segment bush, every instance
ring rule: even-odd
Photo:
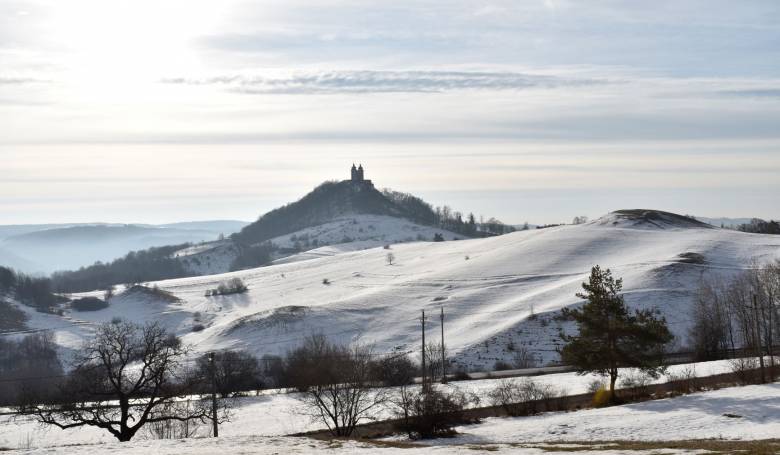
[[[200,323],[197,323],[192,326],[192,332],[200,332],[206,329],[204,325]]]
[[[94,297],[85,297],[72,301],[70,305],[73,310],[81,312],[94,311],[98,311],[109,307],[109,303],[101,299]]]
[[[602,379],[593,379],[588,383],[587,390],[590,393],[594,393],[594,394],[600,390],[601,389],[606,387],[606,385]]]
[[[555,388],[548,384],[539,385],[529,378],[524,378],[523,380],[509,379],[500,381],[496,387],[488,393],[488,398],[493,406],[501,406],[506,413],[511,416],[523,416],[535,414],[544,410],[547,411],[553,410],[553,401],[562,398],[563,394],[558,392]]]
[[[455,435],[454,427],[461,424],[475,423],[476,419],[468,419],[463,411],[470,405],[478,405],[479,399],[475,396],[466,394],[457,390],[446,392],[437,390],[430,386],[425,386],[420,389],[413,390],[407,387],[402,387],[392,401],[395,406],[395,412],[397,419],[395,426],[397,430],[407,434],[410,439],[427,439]]]
[[[533,354],[524,347],[514,348],[515,352],[514,357],[514,368],[521,369],[535,368],[537,366],[537,362]]]
[[[606,387],[602,386],[595,392],[592,401],[592,405],[597,408],[607,406],[610,402],[610,391]]]
[[[739,382],[743,384],[759,383],[760,375],[756,370],[759,366],[758,358],[750,357],[745,358],[736,358],[729,361],[731,371],[736,375]]]
[[[247,292],[248,288],[245,284],[240,278],[236,277],[225,282],[221,282],[216,289],[207,290],[205,296],[216,296],[238,294]]]
[[[631,370],[623,374],[624,376],[621,381],[621,386],[625,389],[623,393],[629,400],[639,400],[648,397],[650,394],[650,386],[653,382],[653,378],[640,370]]]
[[[679,372],[667,374],[667,382],[672,383],[672,391],[680,394],[686,394],[701,390],[701,386],[696,374],[695,365],[687,365],[680,370]]]
[[[373,367],[373,375],[375,380],[379,381],[386,386],[398,386],[411,384],[415,376],[418,372],[418,368],[406,354],[402,355],[391,355],[374,362]]]
[[[500,360],[495,362],[493,369],[495,371],[504,371],[513,369],[513,366],[506,362]]]
[[[22,330],[26,328],[25,323],[28,319],[27,315],[21,310],[12,305],[11,303],[0,300],[0,332]]]

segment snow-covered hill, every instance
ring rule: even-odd
[[[80,338],[89,334],[91,325],[120,316],[139,321],[155,320],[163,322],[201,352],[217,349],[245,349],[259,355],[282,353],[315,331],[343,341],[358,339],[376,344],[377,351],[414,350],[420,345],[420,310],[429,315],[428,340],[439,341],[439,308],[445,311],[445,335],[447,347],[465,366],[492,366],[496,359],[510,360],[516,348],[525,346],[544,362],[556,359],[555,344],[560,329],[567,329],[554,317],[561,308],[578,303],[575,294],[595,263],[610,268],[623,279],[627,302],[634,307],[658,307],[683,345],[689,325],[689,307],[702,275],[729,276],[746,268],[754,261],[780,259],[780,236],[749,234],[693,224],[672,218],[660,223],[655,214],[631,215],[619,212],[587,224],[525,231],[492,238],[441,242],[415,242],[348,252],[226,274],[170,280],[156,283],[182,300],[173,302],[127,297],[114,299],[109,309],[91,313],[66,312],[64,317],[30,312],[30,327],[56,327],[57,341],[73,348]],[[232,277],[240,277],[249,287],[248,293],[229,296],[205,297],[205,291]],[[385,259],[389,251],[396,257],[392,266]],[[206,328],[201,331],[192,331],[198,323]]]
[[[362,250],[390,244],[420,241],[432,241],[437,233],[447,240],[463,239],[463,235],[433,227],[420,225],[406,219],[391,216],[358,214],[338,218],[326,223],[309,227],[267,240],[276,247],[276,263],[286,263],[332,255],[343,252]],[[194,246],[180,251],[175,254],[193,274],[202,275],[228,272],[238,253],[236,245],[228,241],[217,241]]]

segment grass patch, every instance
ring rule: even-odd
[[[601,441],[595,442],[569,441],[558,443],[553,442],[541,444],[521,444],[520,446],[527,448],[536,448],[548,452],[587,452],[597,450],[638,451],[652,451],[665,449],[680,450],[706,450],[714,454],[770,455],[780,453],[780,440],[776,439],[749,441],[710,439],[703,440],[661,441]]]

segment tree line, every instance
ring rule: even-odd
[[[757,265],[729,279],[718,277],[705,278],[701,281],[691,315],[692,322],[689,337],[691,346],[698,360],[712,360],[730,358],[734,352],[741,348],[753,353],[763,361],[763,357],[767,355],[774,368],[774,357],[780,331],[780,319],[777,314],[780,303],[780,260],[765,264]]]

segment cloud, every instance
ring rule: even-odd
[[[180,78],[165,78],[162,82],[172,84],[199,85],[212,85],[221,86],[230,91],[249,94],[304,94],[355,93],[386,93],[403,92],[432,93],[459,90],[519,90],[533,88],[554,88],[564,86],[581,86],[608,83],[604,80],[567,78],[511,72],[424,71],[332,71],[330,72],[310,72],[296,73],[285,76],[246,76],[242,75],[222,76],[198,79]]]
[[[0,76],[0,85],[15,85],[33,83],[42,83],[47,81],[42,80],[33,78],[23,77],[4,77]]]
[[[721,95],[740,97],[755,98],[780,98],[780,88],[755,88],[753,89],[727,90],[716,92]]]

